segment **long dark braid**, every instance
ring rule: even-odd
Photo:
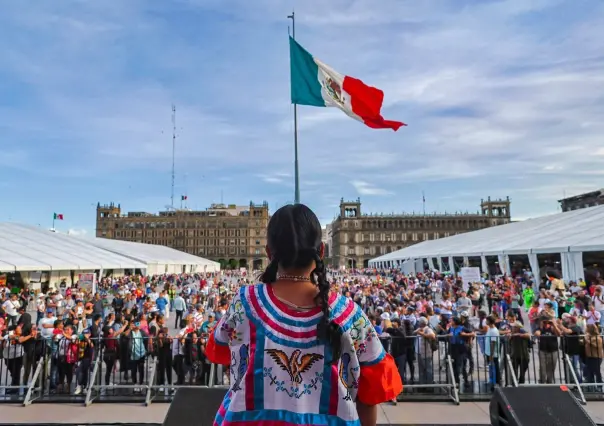
[[[317,252],[315,259],[316,267],[311,276],[317,275],[315,284],[318,286],[319,292],[316,298],[317,303],[321,306],[323,315],[317,327],[317,333],[318,337],[331,347],[332,353],[332,362],[339,360],[341,353],[341,331],[339,326],[334,322],[329,320],[330,313],[329,304],[329,299],[330,285],[327,279],[326,267],[324,262]]]
[[[277,278],[278,267],[278,263],[277,258],[273,257],[264,272],[260,275],[259,280],[264,283],[271,284],[275,282]]]

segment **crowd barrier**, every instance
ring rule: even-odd
[[[171,401],[176,389],[183,387],[228,387],[228,368],[208,363],[203,354],[203,348],[190,342],[172,344],[168,341],[161,342],[156,339],[144,339],[142,346],[135,347],[129,339],[100,339],[93,342],[94,350],[85,352],[85,357],[65,355],[65,351],[47,341],[39,339],[24,345],[10,345],[5,343],[0,364],[0,402],[20,403],[27,405],[37,402],[68,402],[89,405],[95,402],[139,402],[147,404]],[[405,387],[398,400],[449,400],[453,402],[489,400],[495,386],[567,386],[581,403],[603,399],[602,358],[602,336],[527,337],[515,336],[501,336],[491,356],[487,356],[487,337],[479,336],[460,343],[447,336],[438,336],[434,343],[417,336],[402,338],[394,337],[380,338],[384,347],[394,357]]]

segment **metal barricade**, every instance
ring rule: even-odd
[[[459,404],[459,393],[454,372],[453,359],[448,351],[446,338],[435,335],[434,344],[430,343],[429,339],[424,339],[417,336],[409,337],[390,337],[381,339],[385,347],[393,355],[404,385],[404,391],[398,400],[413,399],[441,399],[452,400],[455,404]]]
[[[388,338],[388,346],[395,360],[404,384],[404,390],[399,400],[430,400],[477,401],[490,399],[496,386],[532,386],[536,387],[555,386],[565,386],[572,390],[579,401],[584,404],[591,400],[602,400],[604,384],[602,380],[602,336],[544,336],[540,337],[502,334],[492,346],[493,354],[486,346],[492,340],[483,335],[467,339],[464,347],[450,345],[450,336],[437,336],[438,346],[422,350],[420,346],[423,341],[416,336]],[[592,343],[593,350],[585,354],[586,341]],[[396,341],[405,340],[402,344]]]
[[[99,339],[93,342],[93,351],[79,353],[76,362],[67,362],[55,343],[38,339],[23,348],[15,344],[5,345],[2,352],[3,358],[0,363],[0,402],[21,403],[25,405],[38,402],[68,402],[89,405],[95,402],[125,402],[150,404],[154,402],[170,402],[177,388],[186,387],[228,387],[228,367],[213,365],[206,361],[201,345],[195,346],[191,340],[175,341],[121,336],[116,339]],[[495,386],[567,386],[581,403],[603,399],[602,362],[604,351],[601,334],[530,337],[515,335],[502,335],[493,347],[494,352],[487,357],[487,337],[479,335],[467,339],[464,345],[452,345],[450,336],[437,336],[434,345],[414,334],[408,337],[381,337],[384,347],[394,358],[404,383],[404,390],[398,400],[438,400],[455,402],[489,400]]]

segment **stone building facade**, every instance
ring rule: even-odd
[[[488,200],[481,200],[480,211],[475,213],[394,214],[390,215],[362,214],[360,199],[348,202],[342,199],[340,203],[340,214],[331,224],[331,263],[333,267],[349,267],[360,268],[367,267],[370,259],[386,254],[423,241],[441,238],[498,225],[510,223],[510,198],[493,200],[489,196]]]
[[[569,197],[559,200],[560,205],[563,212],[564,212],[601,205],[604,205],[604,189],[598,190]]]
[[[130,212],[122,215],[120,204],[97,205],[96,230],[97,237],[162,245],[219,262],[224,267],[262,269],[266,267],[268,262],[265,251],[267,226],[270,217],[268,203],[257,204],[251,203],[245,206],[213,204],[205,210],[197,211],[185,210],[176,210],[164,211],[154,214],[143,212]]]

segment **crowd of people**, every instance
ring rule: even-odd
[[[564,283],[560,278],[549,277],[536,285],[529,272],[513,276],[484,277],[480,282],[464,283],[461,278],[433,271],[407,276],[396,270],[330,270],[328,274],[332,292],[340,293],[353,299],[368,316],[377,335],[395,360],[403,383],[412,389],[414,384],[428,385],[443,380],[436,376],[450,358],[456,385],[469,391],[473,389],[477,372],[483,369],[486,386],[511,385],[510,369],[519,384],[530,380],[545,383],[577,381],[592,384],[594,392],[602,382],[601,366],[604,353],[601,328],[604,323],[604,281]],[[90,384],[93,365],[100,356],[102,384],[109,387],[116,384],[134,384],[134,392],[142,392],[149,379],[149,374],[154,364],[156,385],[169,394],[172,385],[208,384],[211,361],[204,355],[209,336],[226,312],[234,295],[240,287],[250,284],[252,279],[239,272],[224,272],[217,274],[178,274],[147,277],[139,276],[101,279],[93,293],[77,286],[62,286],[42,292],[7,287],[0,289],[0,319],[1,347],[0,386],[6,394],[22,394],[32,379],[39,360],[43,361],[42,376],[45,388],[52,394],[82,394]],[[218,383],[228,384],[231,379],[228,368],[218,368]],[[531,379],[530,364],[539,372]],[[424,386],[422,392],[434,391]]]

